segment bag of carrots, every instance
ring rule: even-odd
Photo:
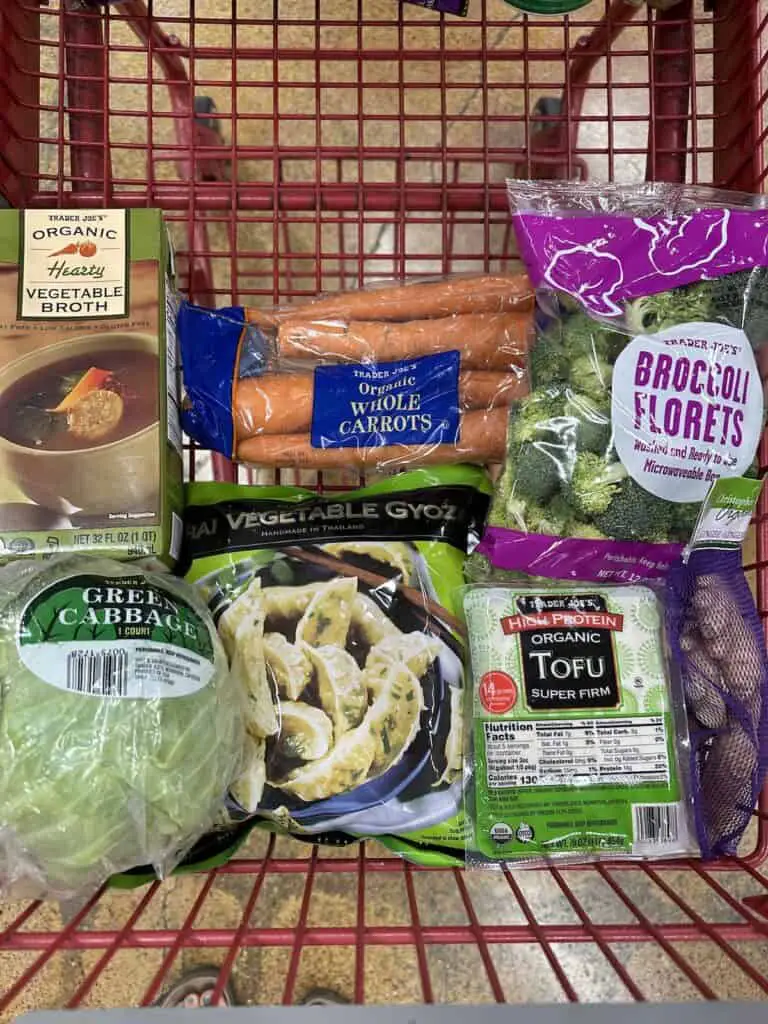
[[[533,292],[525,275],[500,274],[453,278],[332,295],[298,306],[265,311],[244,307],[212,310],[184,303],[178,321],[186,395],[182,415],[184,429],[196,442],[242,462],[268,467],[391,469],[428,464],[500,462],[504,457],[508,406],[527,393],[527,346],[532,327]]]

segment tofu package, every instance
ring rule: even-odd
[[[490,484],[480,468],[457,466],[412,471],[349,493],[319,496],[305,489],[202,483],[189,485],[182,570],[202,592],[247,698],[247,768],[230,793],[231,820],[257,816],[277,828],[321,840],[330,832],[379,837],[407,835],[410,845],[464,850],[462,755],[465,639],[459,600],[466,551],[476,542],[488,507]]]
[[[173,255],[160,210],[0,210],[0,561],[20,557],[50,557],[58,552],[96,553],[117,558],[153,557],[173,564],[180,546],[183,487]]]
[[[465,589],[464,605],[471,647],[471,743],[467,744],[467,806],[471,831],[466,848],[469,866],[508,863],[532,864],[554,860],[586,861],[604,858],[660,858],[699,853],[690,774],[690,746],[681,685],[666,655],[664,608],[654,591],[645,586],[614,587],[587,583],[563,584],[543,580],[493,585],[471,585]]]

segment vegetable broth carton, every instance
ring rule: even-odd
[[[121,558],[154,556],[172,564],[176,559],[181,537],[182,465],[173,255],[161,212],[156,210],[0,210],[0,559],[49,556],[60,551],[98,552]]]

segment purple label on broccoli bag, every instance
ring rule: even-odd
[[[499,527],[488,527],[477,549],[479,553],[486,555],[495,567],[523,573],[561,579],[629,583],[663,578],[682,555],[683,545],[671,543],[660,544],[575,538],[563,538],[547,535],[531,534]]]
[[[705,279],[711,279],[739,271],[768,266],[768,211],[730,209],[705,209],[672,217],[653,216],[605,215],[574,216],[521,213],[514,218],[522,255],[534,285],[560,290],[578,298],[589,312],[605,317],[621,316],[624,302]]]

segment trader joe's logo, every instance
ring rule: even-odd
[[[609,611],[601,594],[577,595],[531,595],[517,598],[517,613],[501,620],[502,633],[519,639],[526,704],[529,709],[542,711],[560,709],[565,711],[584,708],[613,708],[619,705],[617,670],[612,635],[624,629],[623,616]]]
[[[117,210],[94,212],[28,211],[23,215],[23,254],[20,278],[18,315],[20,319],[93,319],[126,316],[128,291],[126,211]]]

